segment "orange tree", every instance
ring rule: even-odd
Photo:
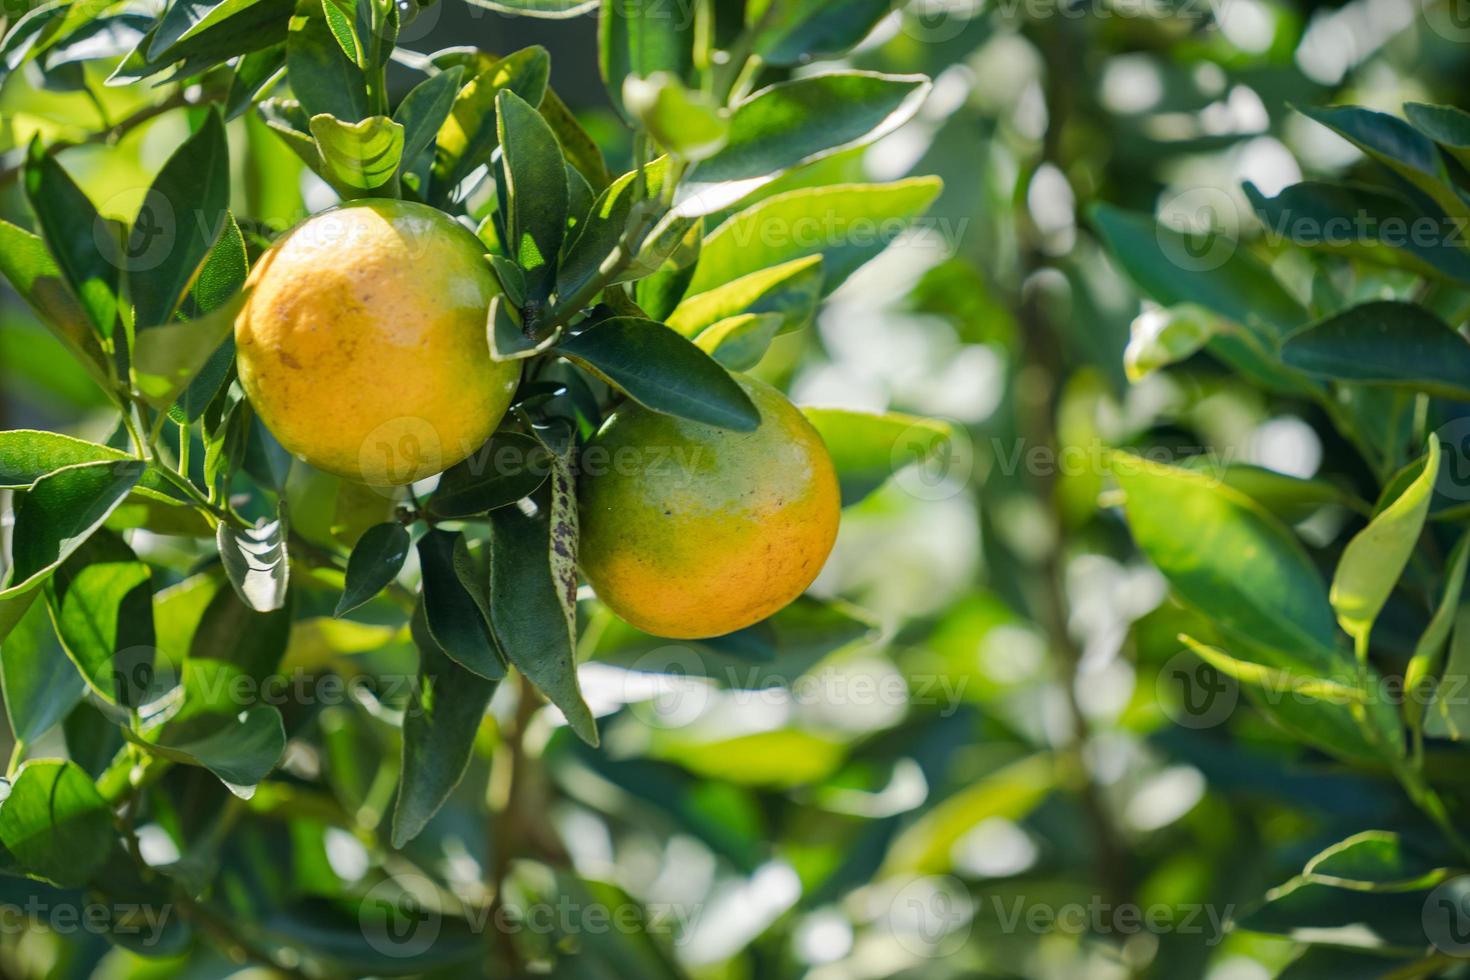
[[[504,976],[584,951],[631,977],[672,973],[668,954],[639,928],[517,930],[508,893],[624,910],[630,899],[576,874],[544,814],[552,791],[538,760],[558,753],[574,766],[609,766],[568,741],[598,745],[598,723],[578,684],[578,653],[626,660],[661,646],[612,614],[667,635],[704,638],[706,654],[735,663],[834,650],[872,628],[857,609],[801,596],[831,550],[840,507],[864,499],[898,468],[943,447],[949,430],[917,418],[796,409],[776,390],[740,375],[809,324],[820,302],[933,201],[939,182],[855,183],[826,160],[886,135],[914,114],[930,85],[923,76],[793,67],[847,51],[890,11],[886,0],[661,3],[606,0],[598,13],[601,76],[630,137],[627,172],[618,174],[551,85],[547,50],[413,52],[395,43],[427,11],[411,0],[176,0],[154,17],[117,4],[62,0],[21,11],[0,42],[0,81],[21,70],[50,90],[87,93],[102,124],[86,131],[37,128],[0,174],[22,190],[30,227],[0,221],[0,271],[95,385],[113,420],[95,441],[37,428],[0,431],[8,547],[0,595],[0,676],[14,742],[0,822],[3,867],[51,895],[88,894],[104,904],[96,930],[141,956],[227,955],[306,975],[425,973],[490,958]],[[178,139],[128,207],[91,200],[68,169],[68,150],[118,141],[167,116]],[[749,866],[737,801],[654,772],[630,781],[732,859]],[[248,208],[270,197],[251,165],[283,151],[299,158],[325,211],[290,224]],[[465,820],[489,824],[481,882],[468,886],[451,859]],[[499,12],[557,19],[598,5],[554,0],[498,0]],[[372,868],[347,880],[325,866],[346,837]],[[565,719],[526,744],[543,698]],[[607,606],[580,583],[578,539],[596,545],[584,566]],[[533,858],[548,876],[512,877],[519,858]]]

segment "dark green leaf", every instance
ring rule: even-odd
[[[403,719],[403,754],[400,781],[393,815],[392,844],[399,849],[416,837],[461,781],[470,759],[479,725],[497,684],[459,666],[441,650],[429,632],[421,603],[416,609],[411,626],[420,659],[415,686]]]
[[[815,56],[839,54],[860,43],[895,6],[893,0],[756,0],[747,4],[747,21],[763,28],[755,34],[754,49],[767,63],[775,65],[796,65]]]
[[[1460,400],[1470,400],[1470,342],[1425,308],[1407,302],[1377,301],[1365,303],[1307,327],[1287,337],[1281,352],[1285,363],[1316,376],[1370,384],[1402,387]]]
[[[1431,888],[1450,874],[1445,862],[1432,858],[1400,833],[1386,830],[1370,830],[1355,834],[1314,856],[1306,865],[1303,876],[1323,884],[1374,892],[1413,891]]]
[[[118,311],[119,260],[122,254],[120,237],[115,226],[99,217],[95,207],[53,156],[43,150],[40,140],[31,143],[25,168],[24,181],[27,196],[36,215],[46,243],[59,268],[84,308],[91,323],[102,336],[111,337]]]
[[[530,514],[515,506],[491,511],[491,613],[495,634],[511,663],[562,712],[575,733],[593,746],[598,740],[596,723],[581,694],[577,676],[574,625],[568,611],[575,606],[576,503],[569,472],[558,466],[549,485],[535,495],[536,513]]]
[[[464,70],[462,66],[453,66],[448,69],[433,75],[413,88],[404,98],[393,114],[393,119],[403,130],[402,164],[403,169],[410,168],[433,142],[447,118],[456,98]]]
[[[757,366],[782,327],[784,319],[779,313],[742,314],[717,322],[701,332],[696,339],[696,345],[729,371],[747,371]]]
[[[468,558],[463,534],[435,528],[429,531],[420,539],[417,546],[423,579],[423,603],[428,630],[434,641],[445,654],[467,670],[490,680],[499,680],[505,676],[505,668],[481,606],[461,576],[460,569]]]
[[[692,5],[676,0],[603,0],[599,21],[599,64],[608,93],[614,103],[631,122],[637,118],[623,103],[625,84],[629,78],[646,79],[661,71],[676,79],[688,79],[693,68],[695,19]]]
[[[344,592],[336,607],[334,615],[339,617],[369,601],[394,580],[404,563],[411,545],[410,533],[400,523],[391,522],[376,525],[365,531],[354,547],[347,566]]]
[[[131,229],[128,247],[128,285],[139,333],[146,333],[147,328],[168,325],[216,242],[225,231],[230,194],[229,156],[224,126],[217,112],[208,111],[200,128],[171,155],[149,189]]]
[[[433,174],[435,193],[443,201],[477,168],[489,162],[500,138],[495,118],[497,95],[504,90],[514,92],[532,106],[539,105],[546,91],[550,68],[549,55],[544,48],[535,45],[474,69],[479,72],[465,84],[456,97],[448,117],[438,132]]]
[[[277,44],[265,49],[253,52],[243,57],[237,67],[224,106],[224,117],[227,122],[241,116],[283,75],[285,67],[285,44]]]
[[[759,424],[759,415],[753,404],[727,372],[695,345],[661,323],[632,317],[615,317],[600,322],[559,344],[557,351],[599,375],[644,406],[660,412],[736,431],[753,431]]]
[[[531,296],[544,302],[554,285],[558,259],[567,222],[568,196],[564,159],[553,131],[536,109],[508,88],[497,95],[497,129],[502,148],[507,212],[505,216],[506,246],[525,274]]]
[[[293,19],[287,42],[287,73],[291,89],[307,118],[328,114],[346,122],[355,122],[370,115],[365,76],[361,69],[345,55],[330,29],[320,5],[310,5]]]
[[[596,7],[598,0],[470,0],[474,5],[484,7],[501,13],[547,19],[563,19],[578,16]]]
[[[547,478],[550,468],[550,456],[536,439],[513,432],[499,432],[480,450],[444,473],[438,486],[426,503],[429,512],[439,519],[465,518],[483,514],[500,507],[507,506],[535,492]]]
[[[578,121],[573,113],[551,88],[547,88],[539,107],[540,111],[556,135],[566,158],[586,179],[595,193],[599,193],[611,183],[611,176],[600,148]]]
[[[175,322],[141,331],[136,337],[132,369],[137,390],[149,404],[159,411],[166,411],[214,359],[222,344],[231,338],[235,319],[246,298],[242,291],[227,305],[185,322]],[[221,367],[216,363],[216,376],[207,385],[211,397],[223,380]],[[208,400],[201,396],[192,407],[202,413],[203,409],[197,402]]]
[[[255,612],[241,601],[234,589],[221,587],[214,591],[199,618],[188,646],[188,660],[220,660],[231,664],[256,681],[262,681],[277,671],[286,651],[292,620],[290,604],[267,614]],[[166,615],[161,622],[165,629],[169,624]]]

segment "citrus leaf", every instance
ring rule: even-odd
[[[19,742],[32,742],[61,722],[82,699],[87,687],[63,652],[44,605],[33,601],[35,592],[11,601],[22,607],[23,614],[7,635],[0,637],[0,685],[11,730]]]
[[[735,431],[752,431],[760,424],[759,414],[748,397],[726,371],[695,345],[661,323],[634,317],[613,317],[559,343],[557,351],[606,379],[639,403],[652,410]]]
[[[843,409],[803,408],[803,413],[821,435],[831,457],[839,479],[842,507],[849,507],[861,501],[879,488],[897,472],[910,465],[922,465],[937,459],[946,459],[953,451],[953,428],[943,422],[895,413],[873,414]]]
[[[1398,386],[1458,400],[1470,400],[1470,342],[1425,308],[1408,302],[1378,301],[1365,303],[1307,327],[1287,337],[1282,349],[1283,361],[1314,376],[1368,384]]]
[[[116,229],[99,217],[94,205],[52,155],[44,151],[37,138],[30,145],[24,171],[24,187],[49,251],[94,328],[103,337],[111,337],[118,313],[119,270],[116,261],[121,253],[121,234],[112,237]]]
[[[240,599],[252,610],[264,613],[282,609],[286,601],[290,569],[286,543],[287,532],[284,517],[279,518],[247,529],[235,528],[225,521],[219,524],[216,537],[221,559],[230,581]]]
[[[149,695],[154,673],[155,635],[151,570],[118,535],[105,531],[94,535],[60,565],[45,586],[46,598],[62,647],[90,688],[105,701],[130,708],[140,706]]]
[[[334,616],[340,617],[372,599],[396,578],[404,563],[411,545],[410,533],[398,522],[388,522],[372,526],[364,532],[355,545],[348,561],[344,591],[334,611]]]
[[[246,293],[242,291],[227,305],[188,321],[172,323],[140,331],[136,336],[133,369],[134,380],[138,391],[149,404],[160,411],[167,411],[201,373],[216,357],[221,347],[231,336],[236,316],[246,300]],[[211,384],[216,391],[224,378],[218,377]],[[192,407],[202,414],[203,406],[196,404]],[[202,395],[194,401],[206,401]]]
[[[819,304],[824,279],[823,258],[819,255],[811,255],[758,271],[706,291],[686,297],[668,318],[668,326],[686,336],[695,335],[705,328],[726,318],[747,313],[772,313],[782,315],[782,333],[803,328],[810,322]]]
[[[733,110],[728,142],[720,152],[696,165],[675,196],[675,211],[685,217],[707,215],[730,207],[789,170],[845,149],[869,143],[891,132],[914,115],[931,86],[923,76],[904,76],[859,72],[836,72],[780,82],[756,93]]]
[[[567,223],[568,195],[564,159],[553,131],[534,107],[511,90],[502,90],[497,97],[497,124],[502,155],[507,211],[504,224],[509,251],[525,275],[531,296],[544,302],[554,286],[558,260]]]
[[[47,328],[79,362],[104,390],[111,385],[106,359],[88,315],[72,291],[40,238],[0,219],[0,272],[34,311]]]
[[[532,494],[545,482],[550,470],[550,456],[536,439],[515,432],[499,432],[479,451],[444,473],[437,488],[425,503],[428,511],[439,519],[463,518],[481,515],[499,507],[507,506]]]
[[[1366,527],[1351,539],[1339,559],[1329,596],[1340,625],[1349,635],[1364,641],[1408,562],[1417,543],[1427,515],[1440,464],[1440,442],[1432,437],[1420,471],[1395,499],[1376,514]]]
[[[461,577],[458,566],[464,562],[466,544],[463,534],[435,528],[426,533],[418,542],[417,546],[423,578],[423,603],[427,628],[434,641],[444,653],[467,670],[489,680],[499,680],[505,676],[505,668],[481,606]]]
[[[494,120],[497,97],[502,90],[513,91],[531,106],[539,105],[546,91],[550,68],[549,53],[541,46],[533,46],[494,60],[466,83],[456,96],[449,114],[436,136],[436,153],[432,171],[436,199],[442,202],[477,168],[489,162],[499,140],[498,128]]]
[[[27,874],[64,886],[82,886],[104,862],[113,844],[112,813],[87,773],[73,763],[55,760],[31,760],[21,767],[0,810],[0,841]]]
[[[657,73],[665,73],[675,79],[688,79],[693,66],[695,19],[692,8],[674,0],[653,0],[649,2],[630,2],[626,0],[602,0],[599,22],[599,67],[608,93],[614,104],[630,122],[637,122],[637,117],[624,102],[625,83],[630,78],[648,78]]]
[[[696,339],[696,345],[729,371],[747,371],[759,364],[784,323],[784,319],[779,313],[740,314],[718,322],[703,330]]]
[[[311,117],[309,125],[322,158],[334,182],[356,191],[370,191],[388,184],[395,176],[403,158],[404,126],[385,116],[371,116],[354,123],[344,122],[328,114],[319,114]]]
[[[399,849],[419,835],[462,779],[471,758],[476,734],[498,682],[464,669],[442,651],[428,630],[422,602],[416,607],[411,623],[412,634],[419,651],[419,666],[411,698],[404,715],[401,774],[392,820],[392,844]]]
[[[41,583],[102,524],[138,482],[147,465],[141,460],[125,459],[74,465],[53,472],[36,481],[17,507],[11,547],[12,559],[8,584],[0,590],[0,599],[23,593]]]

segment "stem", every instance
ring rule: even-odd
[[[23,760],[27,748],[27,744],[23,739],[17,738],[7,767],[7,778],[12,778]]]

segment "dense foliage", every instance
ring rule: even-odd
[[[14,744],[0,824],[0,969],[18,976],[224,976],[250,966],[296,975],[798,976],[1419,977],[1458,975],[1470,949],[1470,794],[1459,743],[1470,729],[1470,614],[1466,613],[1470,272],[1470,116],[1456,108],[1470,67],[1454,5],[1359,0],[1334,8],[1245,0],[1141,5],[848,0],[405,0],[173,0],[163,5],[55,0],[6,9],[0,69],[0,334],[0,684]],[[238,380],[231,329],[265,250],[305,217],[365,197],[427,203],[476,233],[501,291],[485,323],[492,356],[523,368],[510,413],[486,447],[409,490],[365,486],[294,461],[258,417]],[[669,641],[633,630],[596,599],[567,549],[588,442],[623,403],[739,431],[753,410],[731,371],[790,391],[834,456],[844,509],[837,549],[810,593],[759,625],[711,641]],[[388,473],[426,466],[423,443],[396,438],[368,447]]]

